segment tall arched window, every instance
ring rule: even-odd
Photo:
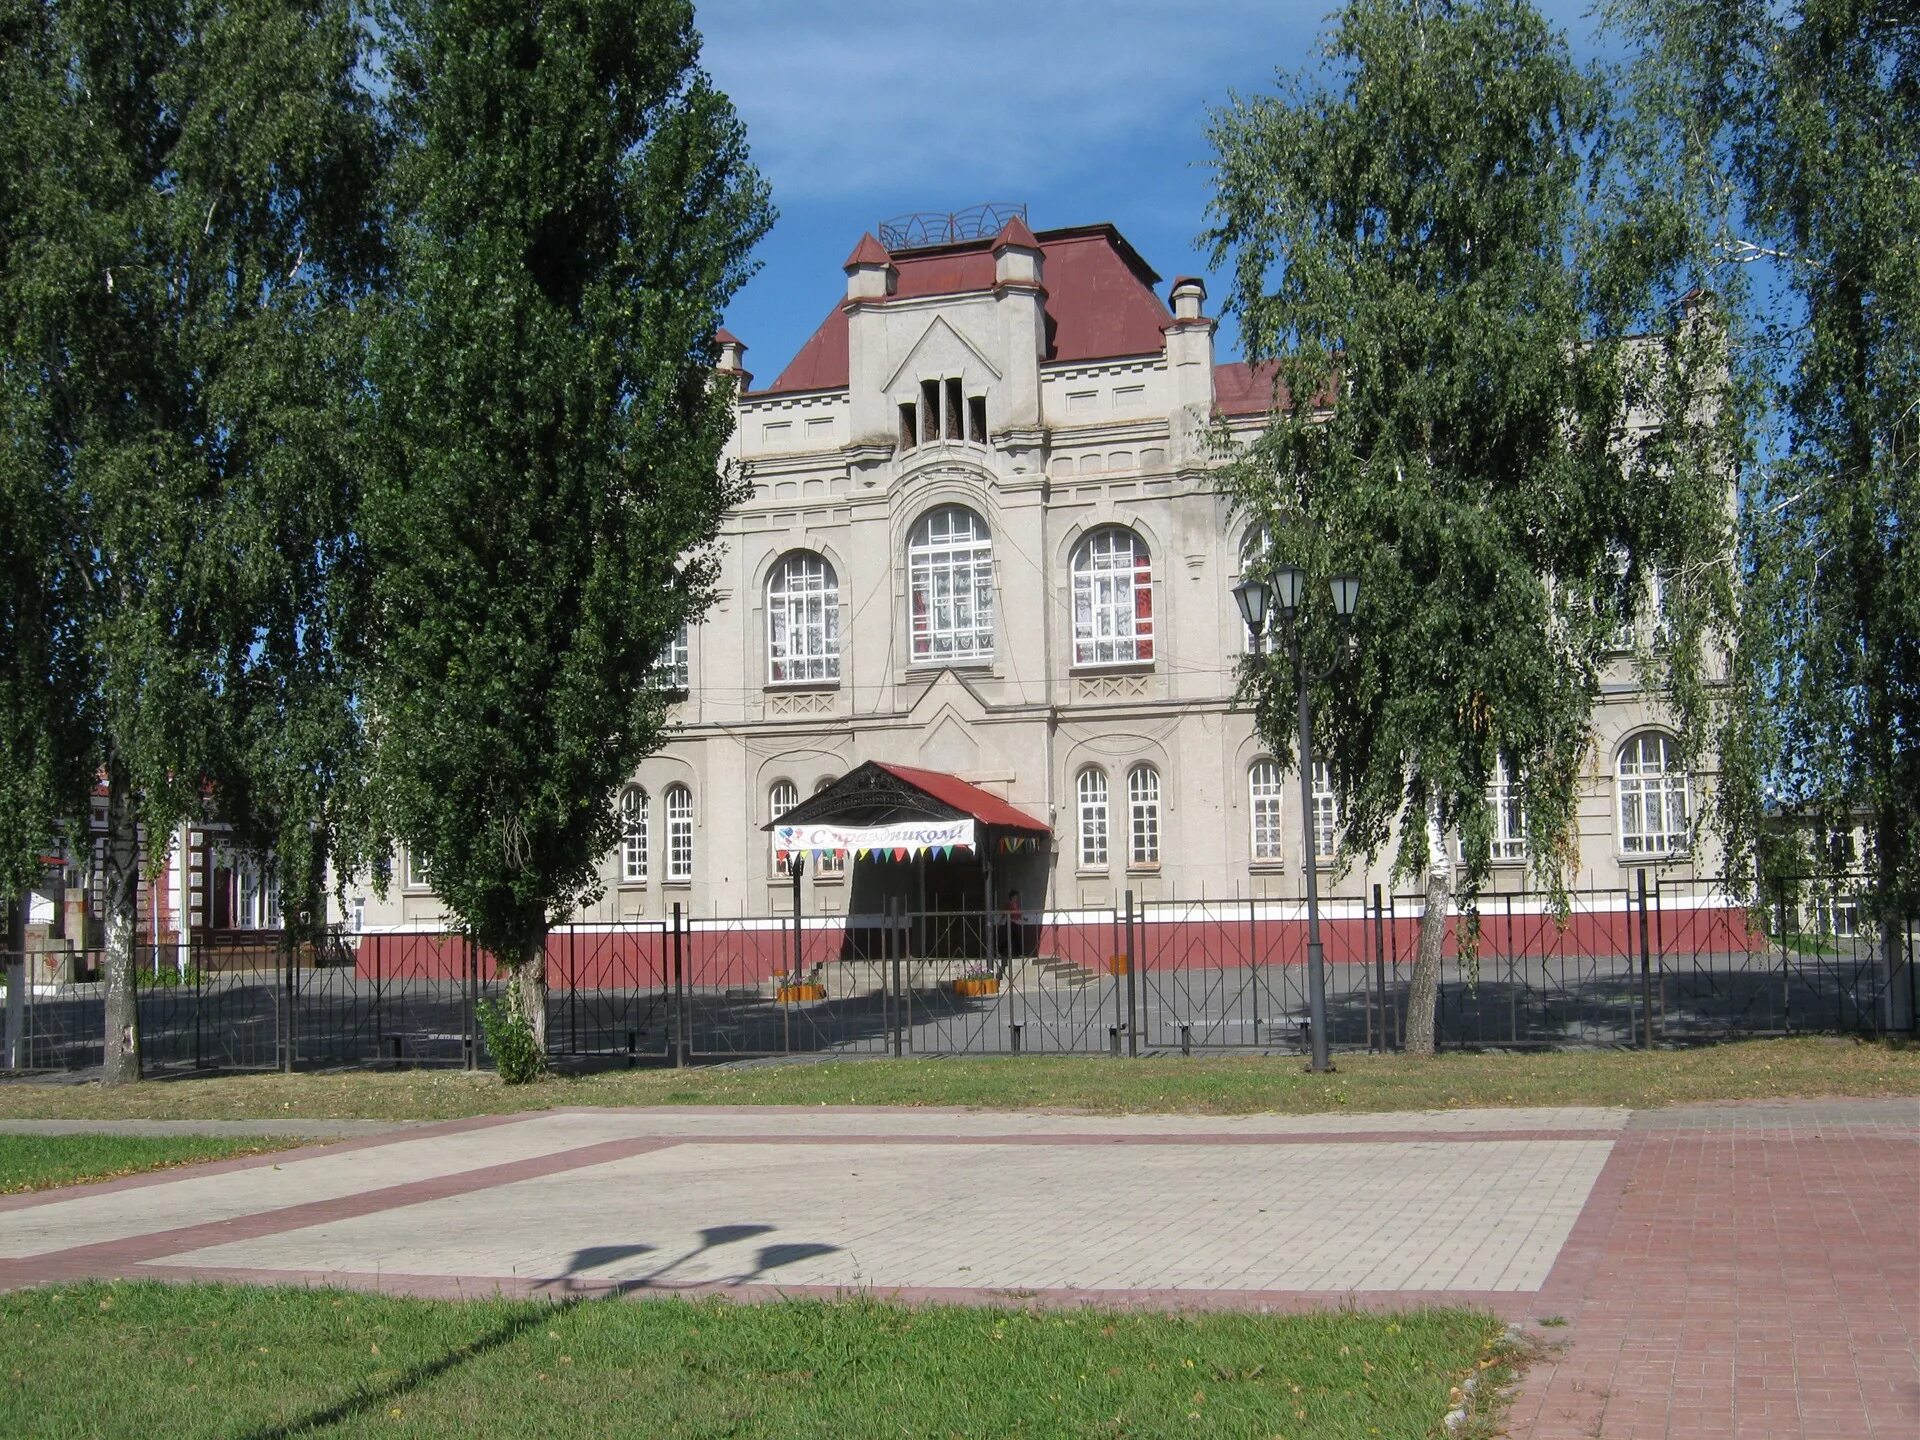
[[[950,504],[931,511],[916,524],[908,544],[912,659],[917,662],[991,660],[994,643],[994,583],[991,542],[985,521],[969,508]]]
[[[685,693],[689,688],[690,664],[689,626],[684,621],[658,658],[649,675],[649,682],[654,688],[671,692]]]
[[[667,879],[677,881],[691,880],[694,867],[694,810],[692,793],[686,785],[676,783],[667,787],[664,793],[666,818],[667,862]]]
[[[799,802],[797,788],[791,781],[781,780],[775,782],[769,790],[768,811],[769,821],[775,824]],[[773,850],[773,870],[775,874],[786,873],[787,866],[784,854],[776,840]]]
[[[1331,858],[1336,853],[1339,818],[1337,797],[1333,787],[1330,768],[1325,761],[1314,761],[1312,769],[1313,834],[1316,859]]]
[[[1259,759],[1248,769],[1251,855],[1254,864],[1279,864],[1284,858],[1284,842],[1282,828],[1282,776],[1279,765],[1271,759]]]
[[[638,787],[630,787],[620,796],[621,836],[620,847],[622,883],[644,883],[648,879],[649,819],[649,801],[646,792]]]
[[[1081,869],[1102,869],[1108,864],[1108,783],[1104,772],[1096,768],[1088,768],[1080,773],[1076,786],[1078,807],[1078,864]]]
[[[1151,566],[1147,545],[1135,532],[1119,527],[1107,527],[1090,533],[1075,550],[1072,562],[1074,634],[1074,664],[1080,666],[1152,661],[1153,657],[1153,624]]]
[[[1616,781],[1620,822],[1620,849],[1625,853],[1659,857],[1685,849],[1690,829],[1688,780],[1680,762],[1679,748],[1669,736],[1655,731],[1644,731],[1629,737],[1618,752]]]
[[[1157,772],[1149,765],[1141,764],[1133,767],[1128,777],[1129,823],[1129,864],[1135,866],[1153,866],[1160,862],[1160,782]]]
[[[1493,824],[1490,859],[1497,863],[1514,863],[1525,859],[1525,828],[1520,786],[1511,775],[1504,756],[1498,756],[1489,786],[1488,799]]]
[[[1248,530],[1241,543],[1239,559],[1240,575],[1244,578],[1251,577],[1266,579],[1272,548],[1271,532],[1265,525],[1257,525]],[[1271,649],[1274,642],[1274,628],[1277,623],[1277,607],[1269,606],[1261,639],[1264,648]],[[1238,627],[1249,654],[1254,652],[1254,637],[1243,622]]]
[[[769,577],[767,593],[769,683],[837,682],[840,678],[839,609],[838,581],[831,563],[815,552],[795,551],[782,558]]]

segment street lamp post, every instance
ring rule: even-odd
[[[1271,590],[1267,583],[1250,575],[1232,589],[1257,654],[1268,627],[1270,608],[1278,611],[1296,686],[1298,735],[1297,766],[1299,770],[1308,928],[1307,953],[1309,1009],[1310,1070],[1318,1074],[1332,1070],[1326,1019],[1324,955],[1319,923],[1318,884],[1311,783],[1312,723],[1309,689],[1312,681],[1325,679],[1332,671],[1310,676],[1303,659],[1297,620],[1307,583],[1304,570],[1290,564],[1274,567]],[[1330,585],[1335,610],[1343,622],[1350,622],[1357,603],[1360,581],[1354,574],[1333,576]]]

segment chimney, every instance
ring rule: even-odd
[[[1016,215],[1005,224],[997,236],[993,250],[996,286],[1038,287],[1043,284],[1041,246],[1022,218]]]
[[[864,233],[859,243],[843,265],[848,277],[847,300],[883,300],[894,293],[897,277],[888,252],[870,232]]]
[[[1202,308],[1207,292],[1203,281],[1197,277],[1183,276],[1175,279],[1171,292],[1172,309],[1176,322],[1197,321],[1204,319]]]
[[[744,352],[748,347],[728,330],[721,328],[715,332],[714,339],[719,354],[715,368],[718,373],[737,379],[737,389],[744,391],[751,387],[752,374],[744,369]]]

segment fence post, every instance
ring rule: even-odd
[[[5,960],[8,985],[5,1018],[4,1053],[0,1053],[0,1069],[21,1070],[26,1068],[25,1039],[26,970],[25,963],[25,919],[28,908],[21,899],[6,904],[8,921],[4,938]]]
[[[282,1053],[282,1070],[290,1075],[294,1069],[296,1019],[294,1007],[296,994],[294,980],[292,946],[283,939],[280,948],[283,959],[283,1009],[285,1014],[284,1035],[284,1047]]]
[[[907,1002],[904,977],[904,964],[906,913],[904,902],[891,898],[887,905],[886,945],[883,953],[890,958],[894,999],[891,1015],[891,1042],[894,1059],[902,1058],[904,1051],[903,1009]]]
[[[1640,977],[1642,1019],[1642,1048],[1651,1049],[1654,1043],[1651,979],[1650,922],[1646,872],[1643,866],[1636,871],[1636,885],[1639,914]]]
[[[1790,970],[1791,944],[1786,911],[1786,902],[1784,898],[1776,902],[1776,933],[1780,943],[1782,961],[1781,967],[1783,1015],[1783,1029],[1791,1035],[1791,985]]]
[[[1379,1020],[1379,1053],[1386,1054],[1391,1050],[1390,1036],[1387,1026],[1387,996],[1385,962],[1384,910],[1381,884],[1375,883],[1373,887],[1374,950]]]
[[[1259,1037],[1259,963],[1257,933],[1257,915],[1258,897],[1250,893],[1248,899],[1248,963],[1251,998],[1251,1026],[1249,1034],[1253,1043],[1257,1046]]]
[[[673,1025],[675,1068],[685,1068],[688,1062],[687,1003],[684,973],[684,951],[682,909],[681,902],[675,900],[672,913],[673,933]]]
[[[1134,894],[1130,888],[1126,892],[1126,918],[1125,949],[1127,972],[1127,985],[1126,989],[1128,1053],[1129,1058],[1138,1058],[1136,970],[1137,965],[1135,927]]]
[[[477,1010],[479,1001],[478,986],[479,960],[477,947],[471,935],[463,936],[463,947],[466,963],[466,972],[464,976],[466,1027],[465,1045],[466,1069],[476,1072],[479,1068],[480,1037]]]

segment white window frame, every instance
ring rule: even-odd
[[[688,623],[683,622],[658,658],[649,676],[650,683],[654,688],[670,692],[686,693],[690,688],[690,640]]]
[[[766,587],[768,684],[772,685],[837,684],[841,675],[839,589],[835,568],[826,557],[814,551],[796,550],[783,555],[770,573]]]
[[[1073,662],[1076,667],[1145,664],[1154,661],[1154,617],[1151,558],[1147,543],[1134,531],[1122,526],[1104,526],[1084,536],[1075,549],[1071,567],[1074,648]]]
[[[1519,784],[1509,772],[1504,756],[1498,756],[1486,795],[1491,817],[1490,859],[1493,864],[1522,864],[1527,856],[1524,812]]]
[[[797,786],[790,780],[782,779],[774,782],[768,790],[768,813],[770,822],[777,825],[783,815],[795,807],[800,802]],[[782,860],[776,834],[770,849],[770,861],[772,873],[777,876],[783,876],[789,873],[786,865]]]
[[[672,882],[687,882],[692,880],[694,872],[694,808],[691,788],[678,782],[666,787],[663,793],[663,804],[666,816],[667,861],[666,878]]]
[[[1314,856],[1317,861],[1331,859],[1337,854],[1340,817],[1337,795],[1332,785],[1330,765],[1325,761],[1316,760],[1312,763],[1311,780]]]
[[[1623,856],[1662,857],[1685,852],[1690,839],[1691,813],[1689,777],[1679,765],[1679,746],[1671,736],[1656,730],[1641,730],[1626,738],[1616,753],[1618,843]]]
[[[1249,817],[1249,841],[1252,864],[1260,866],[1279,865],[1285,860],[1285,835],[1283,827],[1284,776],[1276,761],[1268,756],[1252,762],[1248,771]]]
[[[967,506],[952,504],[932,508],[915,524],[908,545],[910,656],[915,664],[943,664],[991,661],[994,654],[995,586],[991,536],[984,518]]]
[[[1157,770],[1151,764],[1141,763],[1132,767],[1128,775],[1129,829],[1129,866],[1133,868],[1157,868],[1160,861],[1161,837],[1161,784]]]
[[[402,872],[403,890],[410,892],[425,892],[431,888],[422,869],[418,866],[415,854],[411,847],[404,847]]]
[[[1098,767],[1089,766],[1081,770],[1076,780],[1076,797],[1078,824],[1078,868],[1085,870],[1104,870],[1109,862],[1109,789],[1106,773]]]
[[[620,883],[624,885],[645,884],[648,880],[650,802],[646,790],[637,786],[631,786],[622,792],[620,799],[621,833],[620,846]]]

